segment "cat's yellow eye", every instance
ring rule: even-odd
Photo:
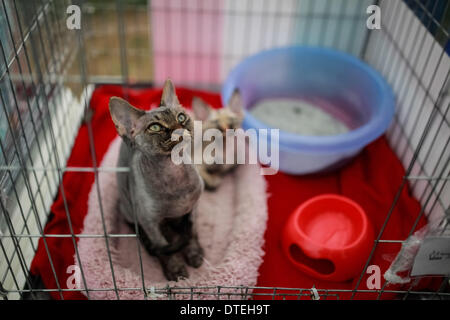
[[[150,125],[149,128],[150,131],[157,132],[161,130],[161,126],[160,125],[155,123],[155,124]]]
[[[186,119],[186,115],[185,115],[182,113],[181,113],[177,116],[177,120],[181,123],[185,121]]]

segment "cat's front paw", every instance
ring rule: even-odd
[[[198,245],[193,245],[195,246],[188,246],[183,250],[183,254],[187,264],[192,267],[197,268],[201,266],[203,262],[204,252],[202,248]]]
[[[181,278],[188,278],[189,275],[187,271],[186,267],[182,258],[177,255],[173,255],[161,262],[163,268],[163,272],[168,281],[178,281],[180,277]]]
[[[187,278],[190,276],[189,275],[185,266],[183,265],[179,265],[172,268],[164,270],[164,274],[167,280],[172,281],[177,281],[181,278]]]

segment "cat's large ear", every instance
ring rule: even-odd
[[[161,101],[161,105],[163,105],[169,107],[175,107],[179,105],[179,102],[177,97],[176,94],[174,86],[170,79],[167,79],[165,82],[162,95]]]
[[[240,117],[243,117],[244,114],[243,109],[243,104],[242,100],[241,95],[238,89],[235,89],[229,101],[228,102],[227,107],[236,114]]]
[[[195,117],[195,119],[203,121],[205,121],[209,118],[211,111],[211,107],[199,97],[194,97],[192,101],[192,107]]]
[[[118,97],[112,97],[109,102],[109,108],[112,119],[115,125],[117,131],[120,136],[129,138],[129,139],[133,138],[135,131],[136,123],[139,118],[145,114],[145,111],[137,109],[130,104],[126,101]]]

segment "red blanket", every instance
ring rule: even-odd
[[[404,169],[384,138],[380,138],[369,146],[350,163],[341,169],[332,173],[306,176],[291,176],[280,172],[273,176],[266,176],[270,195],[268,199],[269,217],[265,240],[265,257],[261,266],[257,286],[311,288],[314,284],[317,288],[354,289],[356,280],[343,283],[326,282],[310,278],[293,267],[281,252],[280,241],[280,234],[288,215],[302,202],[320,193],[337,193],[352,198],[363,207],[371,220],[377,235],[384,221],[404,174]],[[119,86],[99,86],[94,92],[89,105],[93,112],[92,123],[97,164],[99,165],[110,143],[117,135],[108,111],[108,101],[111,96],[125,97],[136,107],[146,109],[160,102],[161,89],[125,89]],[[48,254],[41,238],[31,268],[31,273],[42,277],[45,287],[52,290],[58,287],[49,259],[50,253],[60,289],[67,289],[67,282],[73,271],[69,267],[74,264],[75,249],[71,238],[47,238]],[[80,233],[83,227],[83,220],[87,212],[87,198],[94,179],[94,173],[66,172],[63,178],[63,185],[74,233]],[[410,194],[405,187],[381,239],[404,240],[420,210],[420,205]],[[67,166],[93,167],[90,151],[87,125],[83,124],[79,131]],[[52,215],[45,227],[45,234],[70,234],[63,198],[60,191],[51,209]],[[378,245],[371,263],[379,266],[382,274],[387,268],[401,245],[384,243]],[[222,105],[218,94],[178,88],[177,93],[180,103],[189,108],[194,96],[199,96],[216,108]],[[65,299],[86,299],[80,292],[65,291],[63,295]],[[356,298],[376,298],[373,293],[368,294],[358,293]],[[366,289],[366,275],[358,289]],[[350,297],[348,293],[340,293],[341,299]],[[59,299],[59,292],[53,292],[51,297]],[[384,294],[381,298],[391,298],[393,294]],[[424,225],[425,221],[421,219],[418,228]]]

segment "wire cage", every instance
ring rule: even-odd
[[[94,158],[92,168],[67,167],[66,163],[81,122],[89,124],[89,98],[98,84],[120,84],[127,87],[160,85],[169,75],[177,85],[218,91],[229,71],[245,57],[268,48],[298,44],[334,48],[351,54],[366,62],[382,74],[394,90],[396,97],[396,112],[394,121],[386,135],[390,145],[404,165],[406,172],[380,232],[376,234],[371,256],[379,244],[385,242],[402,242],[406,239],[382,239],[383,232],[397,203],[399,194],[408,185],[423,207],[409,235],[415,233],[418,220],[423,216],[443,233],[447,232],[450,212],[450,119],[449,52],[450,5],[447,0],[358,0],[315,1],[311,0],[218,0],[128,0],[107,1],[97,0],[74,1],[64,0],[0,0],[0,37],[1,43],[0,76],[1,109],[0,114],[0,296],[4,299],[35,299],[48,298],[50,292],[56,292],[63,298],[62,292],[83,289],[47,288],[29,275],[29,267],[41,238],[51,264],[53,259],[45,241],[51,237],[71,237],[76,252],[76,242],[79,237],[70,226],[70,207],[65,207],[72,234],[43,234],[56,193],[65,194],[61,183],[64,172],[98,172],[103,170]],[[155,295],[171,299],[192,298],[208,295],[214,298],[247,299],[259,296],[266,298],[288,298],[338,299],[345,290],[335,289],[256,287],[214,287],[118,288],[112,290],[142,290],[148,299]],[[378,299],[385,292],[397,293],[399,299],[422,297],[434,299],[444,299],[450,297],[448,277],[444,277],[438,291],[416,291],[412,283],[407,290],[389,290],[386,280],[380,289],[366,290],[378,293]],[[381,15],[380,29],[369,29],[366,25],[371,5],[379,6]],[[81,28],[69,28],[67,19],[74,12],[67,9],[74,5],[81,10]],[[95,149],[91,132],[89,136],[91,147]],[[92,236],[108,238],[106,233]],[[359,281],[368,267],[368,260]],[[362,291],[356,286],[352,293]]]

